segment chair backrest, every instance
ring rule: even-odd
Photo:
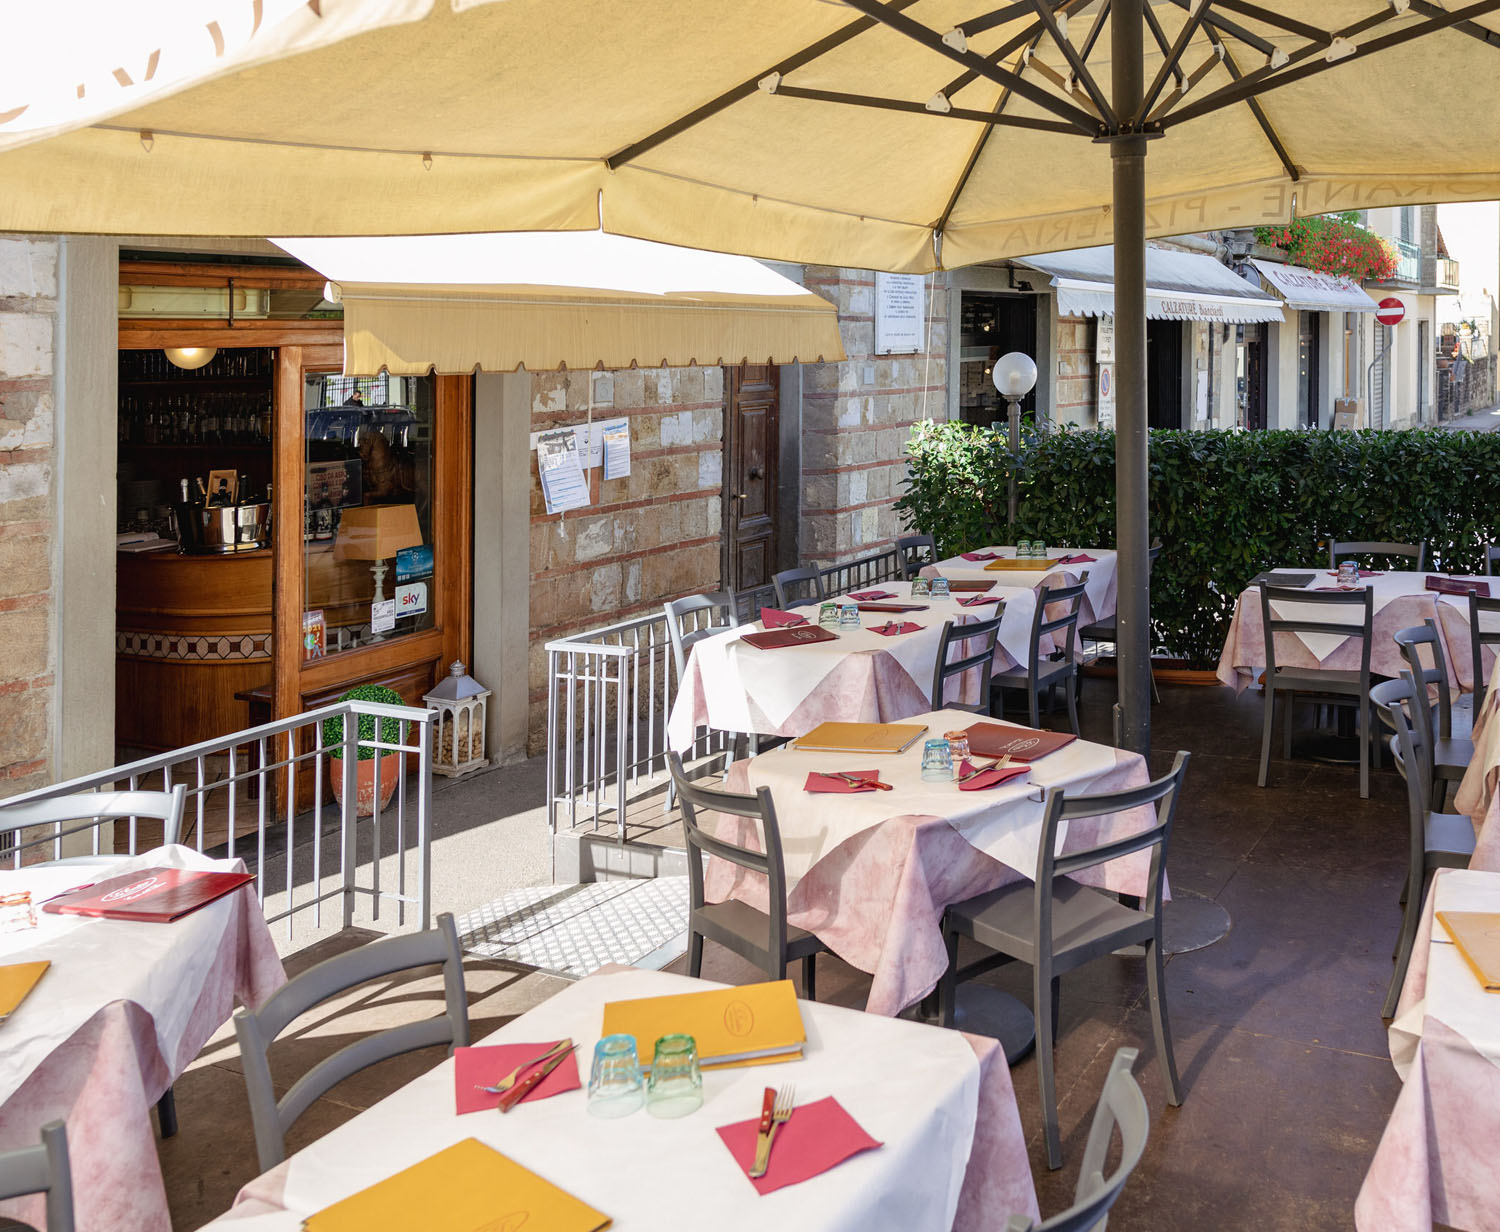
[[[1476,721],[1488,687],[1483,670],[1483,651],[1485,646],[1500,646],[1500,597],[1482,598],[1470,592],[1468,600],[1473,679],[1474,713]],[[1486,615],[1491,618],[1486,628],[1483,619]]]
[[[1373,621],[1373,591],[1368,587],[1347,591],[1310,591],[1299,588],[1271,586],[1262,580],[1259,584],[1268,682],[1278,669],[1275,644],[1277,635],[1304,632],[1328,634],[1345,638],[1356,637],[1361,639],[1360,674],[1367,683],[1369,677]],[[1273,604],[1311,605],[1331,609],[1326,619],[1308,615],[1278,616],[1272,610]],[[1340,608],[1346,616],[1358,615],[1358,622],[1348,619],[1335,619]]]
[[[289,981],[257,1011],[240,1008],[234,1017],[262,1172],[284,1160],[284,1133],[317,1098],[345,1078],[377,1062],[431,1045],[466,1046],[470,1038],[461,950],[452,913],[442,913],[435,928],[415,934],[384,938],[322,961]],[[443,966],[445,1009],[442,1015],[368,1035],[328,1056],[302,1075],[278,1103],[267,1055],[271,1043],[299,1015],[341,993],[373,979],[437,963]]]
[[[1141,910],[1154,914],[1160,913],[1163,885],[1162,875],[1167,847],[1190,753],[1179,750],[1169,774],[1141,786],[1118,791],[1070,796],[1061,786],[1047,791],[1035,882],[1037,930],[1036,944],[1039,954],[1051,951],[1053,880],[1149,848],[1151,856],[1146,892],[1141,898]],[[1062,821],[1114,814],[1151,804],[1157,805],[1156,823],[1127,836],[1066,854],[1057,853],[1057,834]]]
[[[1374,556],[1392,557],[1396,556],[1412,558],[1415,562],[1412,567],[1416,572],[1424,569],[1426,546],[1425,541],[1417,544],[1371,541],[1333,541],[1330,545],[1330,568],[1336,569],[1340,560],[1351,557]]]
[[[1058,640],[1057,633],[1063,630],[1061,659],[1073,661],[1082,601],[1089,575],[1086,571],[1081,574],[1080,581],[1072,585],[1044,587],[1037,591],[1037,600],[1029,642],[1028,673],[1034,680],[1038,674],[1040,659],[1040,644],[1043,636],[1052,635],[1055,644]]]
[[[688,859],[690,912],[698,912],[705,906],[703,860],[705,853],[767,877],[770,925],[767,954],[785,953],[787,931],[784,859],[779,829],[770,790],[762,786],[751,796],[710,788],[687,779],[679,754],[670,751],[666,759],[681,808]],[[760,825],[762,850],[739,846],[702,827],[699,817],[699,810],[747,819]]]
[[[1495,576],[1494,566],[1497,559],[1500,559],[1500,545],[1491,545],[1485,545],[1485,574],[1488,576]]]
[[[1395,732],[1395,753],[1398,767],[1406,781],[1409,819],[1409,868],[1415,880],[1407,892],[1416,893],[1421,884],[1425,864],[1426,820],[1430,811],[1432,783],[1430,748],[1425,751],[1419,743],[1410,718],[1411,711],[1417,708],[1417,690],[1410,673],[1403,672],[1399,679],[1384,681],[1370,690],[1370,699],[1380,716]]]
[[[902,576],[908,580],[915,577],[924,565],[937,563],[937,554],[934,537],[929,534],[918,534],[896,538],[896,545],[902,568]]]
[[[822,601],[826,597],[820,570],[808,567],[782,571],[773,575],[773,585],[778,604],[783,609]]]
[[[1422,726],[1425,739],[1430,742],[1434,736],[1430,698],[1432,686],[1436,686],[1439,717],[1437,734],[1446,740],[1452,736],[1452,701],[1446,658],[1435,622],[1429,618],[1420,626],[1398,630],[1393,636],[1407,663],[1413,677],[1429,704],[1415,708],[1415,713]],[[1423,646],[1429,647],[1432,665],[1423,665],[1421,651]]]
[[[0,1200],[35,1194],[46,1194],[46,1232],[75,1232],[69,1153],[64,1123],[58,1119],[42,1127],[40,1144],[0,1152]]]
[[[1036,1226],[1024,1215],[1011,1215],[1004,1232],[1093,1232],[1100,1227],[1144,1153],[1149,1131],[1149,1114],[1143,1093],[1132,1072],[1139,1051],[1131,1047],[1117,1050],[1103,1085],[1089,1133],[1072,1206]],[[1121,1141],[1119,1161],[1110,1177],[1104,1177],[1104,1167],[1116,1127]]]
[[[932,710],[951,709],[967,710],[977,714],[988,714],[991,678],[998,632],[1003,617],[1004,601],[997,605],[995,617],[957,626],[951,621],[945,622],[938,647],[931,693]],[[980,672],[979,701],[974,705],[945,699],[945,683],[950,678],[961,675],[975,668]],[[950,648],[958,646],[960,658],[949,660]]]
[[[135,819],[145,818],[163,821],[163,846],[179,842],[186,787],[179,783],[169,791],[82,792],[27,802],[0,803],[0,833],[15,831],[17,838],[13,848],[17,861],[22,850],[60,841],[63,837],[89,830],[97,830],[108,822],[131,819],[130,850],[135,850]],[[24,831],[36,827],[51,827],[50,833],[24,838]]]
[[[663,603],[677,676],[679,683],[685,673],[687,656],[693,644],[725,629],[738,626],[737,601],[732,591],[726,590],[689,596]],[[687,628],[689,618],[693,618],[691,628]],[[707,617],[698,617],[703,612],[708,613]]]

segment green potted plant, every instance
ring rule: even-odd
[[[375,766],[379,765],[380,805],[382,809],[389,803],[399,779],[401,753],[397,751],[379,751],[368,743],[378,740],[384,744],[401,744],[404,723],[394,718],[380,718],[378,737],[376,716],[361,714],[358,718],[356,779],[357,785],[356,816],[371,816],[375,810]],[[330,775],[335,799],[342,805],[344,780],[343,747],[345,733],[343,716],[335,716],[324,720],[322,726],[322,743],[329,756]],[[395,690],[379,685],[362,685],[346,691],[337,700],[374,702],[392,705],[405,705],[404,699]]]

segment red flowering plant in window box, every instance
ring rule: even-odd
[[[1316,271],[1350,278],[1356,281],[1383,281],[1393,277],[1400,259],[1394,246],[1359,223],[1357,213],[1351,212],[1296,219],[1285,225],[1257,227],[1256,241],[1283,250],[1290,262]]]

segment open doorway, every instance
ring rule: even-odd
[[[961,294],[960,327],[959,415],[964,422],[982,426],[1007,419],[1007,409],[992,381],[993,363],[1002,355],[1016,350],[1035,359],[1037,351],[1036,308],[1037,296],[966,291]],[[1020,402],[1022,423],[1033,422],[1035,413],[1035,394],[1033,390]]]

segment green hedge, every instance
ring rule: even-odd
[[[1482,573],[1484,544],[1500,539],[1500,434],[1435,430],[1349,432],[1151,431],[1150,503],[1151,535],[1164,543],[1151,586],[1155,646],[1200,668],[1216,665],[1238,595],[1250,577],[1271,566],[1327,566],[1329,541],[1344,538],[1428,543],[1428,567]],[[1002,434],[960,423],[924,422],[913,429],[906,493],[896,504],[915,528],[934,535],[941,555],[1022,538],[1041,538],[1051,545],[1114,547],[1114,433],[1106,431],[1059,431],[1025,440],[1020,471],[1020,516],[1015,529],[1005,525],[1009,460]]]

